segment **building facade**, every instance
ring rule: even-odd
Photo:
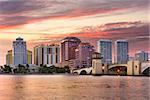
[[[13,63],[13,61],[12,50],[9,50],[6,55],[6,65],[12,65]]]
[[[102,63],[107,64],[112,64],[112,41],[107,39],[100,39],[97,43],[98,50],[97,51],[101,54],[102,58],[103,56]]]
[[[54,44],[50,45],[48,45],[47,48],[47,64],[52,65],[58,65],[60,62],[60,45]]]
[[[15,40],[17,41],[13,41],[13,63],[14,65],[23,64],[27,64],[27,53],[26,42],[22,39],[24,38],[20,38],[20,37]]]
[[[27,51],[27,64],[32,64],[32,52],[28,50]]]
[[[49,66],[54,65],[58,65],[60,62],[60,46],[56,44],[51,44],[53,45],[41,45],[34,47],[34,64],[39,65],[39,66],[42,65],[51,65]]]
[[[148,60],[148,52],[142,51],[140,51],[135,54],[135,59],[140,61],[141,62],[149,61]]]
[[[73,59],[75,59],[75,49],[77,48],[81,41],[79,41],[81,40],[75,37],[68,37],[64,38],[61,42],[61,62],[67,61]]]
[[[115,42],[115,52],[116,58],[115,56],[116,63],[123,64],[127,63],[128,59],[128,41],[124,40],[118,40],[116,41]]]
[[[91,67],[92,65],[92,55],[94,51],[94,47],[91,45],[89,44],[91,43],[80,43],[76,50],[75,49],[76,59],[76,65],[75,63],[76,66],[75,67],[83,68],[86,67]]]
[[[36,65],[40,65],[38,66],[43,65],[47,64],[47,47],[46,46],[42,44],[43,45],[39,45],[35,47],[34,48],[34,64]]]
[[[6,65],[13,65],[13,57],[14,59],[13,55],[12,50],[9,50],[6,55]],[[32,64],[32,52],[28,50],[27,51],[27,64]]]

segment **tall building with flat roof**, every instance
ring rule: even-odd
[[[102,59],[102,63],[107,64],[112,64],[112,41],[108,39],[99,39],[101,40],[97,41],[97,45],[98,49],[97,50],[101,55],[103,58]]]
[[[13,63],[14,65],[23,64],[27,64],[27,53],[26,42],[22,39],[24,38],[20,38],[20,37],[15,40],[17,41],[13,41]]]
[[[13,63],[13,61],[12,50],[9,50],[6,55],[6,65],[12,65]]]
[[[35,46],[34,49],[34,64],[36,65],[40,65],[38,66],[43,65],[47,64],[47,47],[46,46],[42,44],[42,45]]]
[[[127,63],[128,59],[128,41],[127,40],[123,40],[119,39],[121,40],[116,40],[115,43],[115,54],[116,58],[115,56],[116,63],[123,64]]]
[[[148,60],[148,52],[142,51],[138,51],[140,52],[135,53],[135,59],[140,61],[141,62],[149,61]]]
[[[79,68],[86,67],[91,67],[92,65],[92,55],[94,51],[94,47],[91,45],[89,44],[91,43],[80,43],[76,50],[75,49],[76,57],[76,65],[75,63],[76,67],[81,67]]]
[[[52,65],[58,65],[60,62],[60,45],[56,44],[50,44],[52,45],[48,45],[47,48],[47,64]]]
[[[6,65],[13,65],[13,54],[12,50],[9,50],[6,55]],[[28,50],[27,51],[27,64],[32,64],[32,52]]]
[[[67,61],[73,59],[75,59],[75,49],[77,48],[81,41],[79,41],[81,40],[75,37],[68,37],[64,38],[61,42],[61,62]]]
[[[56,65],[57,66],[60,62],[60,45],[54,44],[50,44],[52,45],[41,45],[34,47],[34,64],[39,65],[39,66],[42,65]]]
[[[32,51],[27,50],[27,64],[32,64]]]

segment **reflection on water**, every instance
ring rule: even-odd
[[[32,75],[20,76],[0,75],[0,100],[149,100],[149,85],[150,85],[149,81],[149,77],[134,77],[128,76],[130,77],[124,76],[76,76],[56,75]]]

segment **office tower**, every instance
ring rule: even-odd
[[[6,55],[6,65],[13,65],[13,55],[12,50],[9,50]],[[28,50],[27,51],[27,64],[32,64],[32,52]]]
[[[26,42],[22,39],[24,38],[20,38],[20,37],[15,40],[17,41],[13,41],[13,63],[14,65],[23,64],[27,64],[27,53]]]
[[[32,52],[28,50],[27,51],[27,64],[32,64]]]
[[[60,45],[56,44],[50,44],[52,45],[48,45],[47,48],[47,64],[52,65],[56,65],[60,63]]]
[[[34,64],[39,65],[39,66],[42,65],[51,65],[49,66],[54,65],[58,65],[60,62],[60,46],[56,44],[53,44],[49,45],[41,45],[34,47]]]
[[[63,62],[73,59],[75,59],[75,49],[77,48],[81,41],[79,41],[81,40],[75,37],[68,37],[64,38],[61,42],[61,62]]]
[[[47,47],[46,46],[42,44],[43,45],[39,45],[35,47],[34,48],[34,64],[36,65],[40,65],[38,66],[43,65],[47,64]]]
[[[127,63],[128,59],[128,41],[124,40],[119,40],[115,41],[115,50],[116,54],[115,52],[116,59],[115,57],[116,63],[123,64]]]
[[[6,55],[6,65],[12,65],[13,63],[12,50],[9,50]]]
[[[140,61],[141,62],[148,61],[148,52],[142,51],[140,51],[135,54],[135,59]]]
[[[91,45],[89,44],[91,43],[80,43],[76,50],[75,49],[76,59],[76,65],[75,63],[76,67],[81,67],[79,68],[86,67],[91,67],[92,65],[92,55],[94,51],[94,47]]]
[[[102,63],[107,64],[112,64],[112,41],[107,39],[100,39],[97,43],[98,51],[101,55],[103,57],[102,62]]]

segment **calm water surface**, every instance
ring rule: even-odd
[[[150,100],[149,97],[150,93],[149,92],[149,85],[150,87],[149,77],[145,77],[117,76],[77,76],[57,75],[28,75],[24,76],[14,75],[15,76],[7,75],[0,75],[0,100]]]

